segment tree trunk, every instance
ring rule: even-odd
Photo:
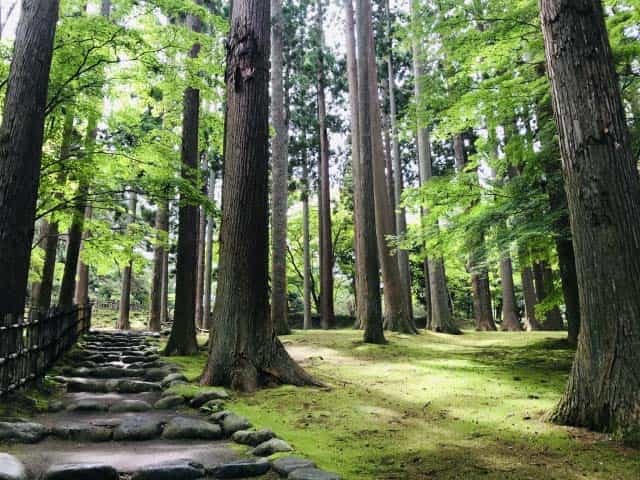
[[[393,42],[391,25],[389,0],[386,1],[389,42],[388,72],[390,117],[392,169],[388,174],[393,176],[393,200],[395,215],[395,232],[401,239],[406,233],[407,229],[405,208],[401,207],[403,188],[403,174],[396,121],[397,117],[397,111],[395,95],[396,87],[393,66]],[[397,255],[398,267],[403,289],[406,293],[407,301],[407,309],[412,326],[412,330],[417,331],[413,322],[414,318],[411,285],[411,274],[409,264],[409,256],[407,250],[398,248]]]
[[[500,273],[502,292],[502,322],[501,329],[504,331],[521,331],[521,326],[517,310],[511,257],[507,251],[503,255],[500,261]]]
[[[303,218],[303,278],[303,287],[304,315],[303,328],[307,330],[312,328],[311,303],[311,274],[310,238],[309,217],[309,207],[308,166],[306,150],[303,157],[303,178],[302,183],[303,187],[302,196]]]
[[[24,311],[34,227],[34,221],[40,174],[45,107],[47,99],[48,82],[59,4],[58,0],[33,0],[23,2],[22,14],[17,28],[12,61],[8,81],[0,131],[0,253],[0,312],[8,322],[21,320]]]
[[[287,245],[288,149],[288,133],[284,95],[283,66],[284,68],[283,42],[284,19],[282,9],[282,0],[271,0],[272,30],[271,29],[272,47],[271,76],[271,113],[275,134],[272,140],[272,239],[271,257],[272,261],[271,278],[271,315],[277,335],[286,335],[290,333],[290,328],[288,322],[288,298],[286,265]]]
[[[323,52],[324,48],[323,17],[322,0],[318,0],[317,25],[320,40],[319,47],[319,55],[317,75],[318,115],[320,142],[320,184],[319,207],[320,229],[320,276],[321,324],[323,329],[335,328],[333,272],[334,259],[333,254],[333,243],[331,217],[329,159],[329,145],[326,122],[325,83]]]
[[[291,359],[276,335],[270,315],[268,287],[268,111],[270,2],[259,0],[234,0],[231,12],[231,27],[228,40],[226,79],[227,103],[220,254],[216,299],[214,308],[212,333],[209,343],[209,356],[202,380],[205,385],[224,385],[240,391],[252,391],[263,385],[278,383],[301,385],[318,384]]]
[[[572,345],[577,345],[578,338],[580,327],[580,316],[579,293],[573,244],[570,239],[562,238],[556,239],[556,246],[559,262],[560,275],[565,305],[565,314],[567,322],[568,332],[568,342]]]
[[[170,319],[169,316],[168,295],[169,287],[169,227],[167,230],[167,247],[166,247],[163,255],[162,270],[162,287],[161,306],[160,325],[168,323]],[[169,219],[170,203],[167,201],[167,219]],[[169,224],[167,221],[167,227]]]
[[[206,247],[205,249],[206,237],[206,210],[202,207],[198,207],[199,213],[198,211],[199,224],[198,226],[197,259],[196,290],[195,299],[195,321],[197,328],[202,329],[206,328],[205,326],[204,309],[204,281],[205,259]]]
[[[51,222],[43,221],[43,235],[45,236],[44,249],[44,263],[41,278],[38,300],[38,309],[44,312],[50,308],[52,295],[58,245],[59,236],[58,227],[58,221]]]
[[[127,265],[123,268],[119,309],[119,317],[117,325],[117,328],[123,330],[130,330],[130,315],[132,274],[133,262],[133,251],[129,252],[131,256]],[[136,217],[137,203],[137,194],[131,191],[128,206],[129,217],[128,223],[133,223]]]
[[[82,260],[82,256],[79,257],[78,264],[78,280],[76,285],[75,298],[75,303],[79,305],[86,305],[90,302],[89,291],[89,265]],[[86,248],[86,243],[90,236],[90,232],[86,229],[84,229],[82,240],[82,249]],[[88,204],[85,209],[85,213],[84,214],[85,220],[90,220],[92,216],[92,208],[91,204]]]
[[[381,306],[376,228],[373,169],[373,162],[371,90],[370,84],[371,80],[368,58],[372,33],[370,0],[356,0],[357,10],[357,51],[358,55],[357,70],[357,108],[359,136],[357,166],[354,170],[354,201],[357,231],[355,232],[357,249],[356,268],[357,322],[364,330],[364,341],[368,343],[386,343],[384,336]],[[347,14],[348,31],[354,31],[349,25],[353,26],[352,4],[349,0],[345,0],[345,7]],[[348,68],[353,71],[356,59],[354,57]],[[350,92],[351,103],[355,100],[354,90]],[[351,116],[355,115],[353,102]]]
[[[557,331],[565,329],[564,328],[562,316],[558,306],[555,306],[546,313],[545,320],[542,325],[542,330],[553,330]],[[549,265],[545,263],[543,273],[544,283],[546,291],[546,295],[548,295],[553,291],[554,279],[553,273]]]
[[[163,287],[163,276],[165,253],[167,247],[168,225],[168,208],[166,203],[162,202],[159,205],[155,215],[156,241],[154,248],[152,283],[151,287],[150,300],[149,330],[157,332],[161,330]]]
[[[521,258],[521,278],[525,308],[526,317],[524,322],[527,330],[530,331],[540,330],[541,326],[537,320],[535,310],[537,302],[536,292],[534,284],[534,278],[532,266],[524,264],[524,258]]]
[[[211,330],[211,291],[213,264],[213,244],[215,224],[213,214],[209,214],[207,221],[206,242],[206,260],[204,276],[204,302],[203,306],[204,322],[205,329]],[[209,172],[209,189],[208,194],[209,200],[212,204],[215,199],[216,173],[212,168]]]
[[[196,338],[195,312],[198,259],[198,205],[186,204],[186,199],[181,198],[179,209],[179,224],[177,254],[175,304],[174,317],[170,336],[165,351],[165,355],[193,355],[198,353],[198,346]],[[195,182],[194,173],[198,167],[198,143],[200,91],[191,87],[187,87],[184,92],[184,109],[183,113],[181,158],[182,164],[182,178]],[[187,25],[195,32],[201,32],[201,21],[197,16],[187,15]],[[197,58],[201,44],[195,43],[189,53],[189,57]],[[196,4],[201,4],[203,0],[194,0]]]
[[[432,316],[430,328],[436,332],[452,334],[460,334],[461,332],[454,324],[449,306],[449,297],[446,282],[446,276],[443,258],[429,259],[429,276],[430,292],[432,307]]]
[[[368,43],[369,47],[366,57],[361,57],[361,64],[368,60],[368,72],[369,76],[368,89],[369,99],[372,152],[376,231],[377,235],[377,242],[383,281],[384,309],[384,326],[390,330],[410,334],[417,332],[408,311],[408,294],[406,290],[407,285],[400,275],[398,261],[386,238],[394,234],[394,218],[389,199],[385,174],[385,161],[382,141],[381,116],[377,85],[376,50],[372,27],[368,28],[369,39]],[[371,19],[366,19],[367,23],[371,25]]]
[[[611,432],[617,437],[634,442],[640,442],[640,348],[640,256],[640,180],[630,140],[600,1],[541,0],[541,15],[549,74],[553,90],[554,110],[559,133],[580,294],[581,328],[576,355],[566,391],[553,416],[554,420],[560,423]]]

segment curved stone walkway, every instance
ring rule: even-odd
[[[266,458],[275,453],[293,451],[291,447],[269,430],[253,430],[249,420],[224,409],[224,403],[230,396],[223,389],[208,389],[192,398],[171,394],[168,390],[171,386],[187,382],[178,367],[168,363],[158,354],[158,336],[141,332],[93,331],[85,336],[78,347],[66,356],[66,365],[61,370],[64,375],[53,378],[67,386],[62,400],[49,402],[49,412],[35,416],[31,421],[0,421],[0,480],[42,479],[47,480],[192,480],[208,478],[287,478],[291,480],[340,480],[340,476],[317,469],[312,461],[293,456],[285,456],[273,461]]]

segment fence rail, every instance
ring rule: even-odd
[[[6,315],[0,318],[0,397],[11,392],[44,375],[57,359],[73,346],[79,337],[90,329],[92,304],[76,306],[69,310],[54,309],[48,312],[34,313],[27,318],[16,321],[15,315]]]

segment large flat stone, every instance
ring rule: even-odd
[[[144,467],[133,473],[131,480],[194,480],[199,479],[205,476],[205,469],[203,465],[188,459],[174,460]]]
[[[119,380],[108,380],[106,383],[106,387],[107,391],[122,393],[139,393],[160,391],[161,387],[159,383],[125,379],[121,379]]]
[[[98,426],[90,424],[74,423],[59,425],[52,428],[52,433],[55,437],[67,440],[82,442],[103,442],[111,440],[112,436],[112,430],[102,426]]]
[[[119,477],[116,469],[111,466],[103,464],[90,464],[63,464],[51,466],[44,475],[44,480],[118,480]]]
[[[109,411],[114,413],[129,412],[144,412],[149,410],[153,407],[149,403],[142,400],[124,400],[119,402],[115,403],[110,406]]]
[[[180,395],[169,395],[163,397],[157,401],[154,405],[154,409],[173,409],[184,404],[186,399]]]
[[[163,432],[163,437],[170,439],[218,439],[222,437],[222,430],[220,426],[200,419],[187,417],[174,417],[166,425]]]
[[[293,449],[288,443],[280,439],[273,438],[260,444],[254,448],[251,452],[253,455],[260,456],[269,456],[275,453],[292,451]]]
[[[262,429],[257,431],[251,430],[241,430],[236,432],[232,435],[232,439],[237,443],[241,444],[248,445],[255,447],[271,439],[276,437],[275,433],[268,429]]]
[[[224,400],[229,399],[229,394],[225,390],[219,389],[221,390],[210,390],[196,394],[190,402],[190,406],[197,408],[201,406],[207,402],[211,400],[218,399]]]
[[[22,463],[18,459],[11,455],[6,453],[0,453],[0,480],[26,480],[27,476],[26,471]]]
[[[236,479],[260,476],[266,474],[270,468],[270,464],[268,460],[263,458],[257,459],[244,459],[224,464],[211,469],[206,473],[220,479]]]
[[[271,462],[273,470],[281,476],[286,477],[292,472],[299,469],[303,469],[314,468],[316,467],[315,463],[307,459],[293,456],[279,458]]]
[[[222,428],[225,435],[229,436],[233,435],[237,431],[249,429],[252,426],[249,420],[232,412],[228,412],[219,422]],[[214,418],[215,414],[211,417]]]
[[[139,441],[150,440],[159,437],[162,432],[162,422],[158,419],[139,417],[133,417],[125,420],[117,426],[113,433],[114,440],[127,441]]]
[[[66,410],[72,412],[96,412],[105,411],[108,409],[108,405],[104,402],[97,399],[93,400],[86,399],[71,403],[66,407]]]
[[[49,430],[46,426],[37,423],[27,422],[0,422],[0,441],[4,441],[18,443],[36,443],[43,439],[47,434]]]

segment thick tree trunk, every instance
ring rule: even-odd
[[[530,265],[525,264],[525,259],[521,257],[521,278],[523,293],[526,317],[524,321],[527,330],[530,331],[540,330],[541,326],[537,320],[535,310],[537,302],[536,289],[535,291],[533,270]]]
[[[44,247],[44,261],[37,304],[40,311],[46,311],[50,308],[52,295],[58,246],[59,234],[57,221],[49,222],[43,221],[43,235],[45,236]]]
[[[309,219],[309,208],[308,165],[306,151],[303,158],[303,187],[302,196],[303,218],[303,287],[304,315],[303,328],[307,330],[312,328],[311,301],[311,274],[310,236]]]
[[[429,279],[432,308],[432,316],[430,328],[436,332],[452,334],[460,334],[461,332],[457,327],[453,321],[449,304],[449,297],[446,282],[446,276],[444,262],[443,258],[429,259]]]
[[[206,237],[206,213],[204,207],[199,207],[198,217],[199,221],[198,227],[197,258],[196,288],[195,297],[195,321],[197,328],[202,329],[206,328],[205,326],[204,309],[204,281],[205,259],[206,247],[205,249]]]
[[[566,391],[553,416],[556,422],[611,432],[617,437],[640,443],[640,362],[640,270],[640,180],[630,140],[605,25],[601,2],[592,0],[541,0],[541,15],[548,69],[552,87],[555,115],[559,133],[580,292],[581,330],[575,359]]]
[[[169,322],[169,307],[168,303],[169,281],[169,253],[168,238],[167,241],[167,247],[166,247],[163,255],[162,272],[162,287],[161,306],[160,325],[165,324]],[[167,204],[168,215],[170,210],[169,203]],[[169,232],[167,229],[167,237],[169,237]]]
[[[382,141],[381,116],[377,85],[377,72],[375,46],[372,26],[368,28],[369,37],[367,57],[360,57],[361,63],[368,61],[368,70],[369,78],[368,87],[372,152],[376,231],[377,235],[377,242],[384,288],[383,289],[385,307],[384,312],[384,321],[385,327],[391,330],[411,334],[417,332],[409,314],[407,286],[400,275],[398,260],[389,244],[387,238],[394,234],[394,226],[395,222],[389,199],[385,174],[385,160]],[[371,19],[366,19],[367,24],[371,24]]]
[[[502,322],[501,329],[504,331],[520,331],[521,327],[516,304],[515,290],[513,276],[512,262],[509,253],[504,253],[500,261],[500,274],[502,293]]]
[[[227,93],[227,104],[222,214],[220,237],[220,255],[216,298],[213,317],[213,328],[209,343],[209,356],[202,380],[203,384],[225,385],[237,390],[250,391],[274,382],[301,385],[318,384],[291,359],[276,335],[270,316],[268,285],[268,166],[269,41],[270,3],[262,0],[234,0],[231,12],[231,27],[228,40],[226,79]]]
[[[161,330],[163,287],[163,276],[165,253],[167,246],[168,224],[168,208],[165,202],[159,204],[155,215],[156,241],[154,248],[152,282],[150,296],[150,301],[149,330],[157,332]]]
[[[401,207],[403,188],[403,172],[401,160],[396,121],[397,117],[397,111],[395,95],[396,87],[393,66],[393,42],[390,17],[390,10],[389,1],[387,0],[386,4],[388,28],[389,42],[388,72],[390,117],[391,143],[392,170],[393,178],[393,200],[395,215],[395,232],[400,238],[406,234],[407,229],[405,208]],[[398,267],[403,289],[406,293],[407,301],[407,309],[412,327],[412,330],[416,331],[413,321],[413,307],[411,287],[411,274],[409,264],[409,256],[407,250],[397,248],[397,255]]]
[[[181,194],[181,202],[179,208],[179,224],[177,254],[175,304],[174,317],[170,336],[165,351],[165,355],[195,355],[198,351],[196,336],[195,312],[198,259],[198,205],[186,204],[186,200]],[[191,87],[187,87],[184,92],[184,109],[183,113],[181,158],[183,167],[182,172],[182,177],[188,180],[194,181],[194,173],[198,167],[198,143],[200,91]],[[201,20],[193,15],[187,15],[187,25],[195,32],[201,32]],[[197,58],[201,46],[195,43],[188,54],[192,58]],[[196,4],[201,4],[203,0],[194,0]]]
[[[287,206],[288,184],[288,131],[284,95],[283,69],[284,65],[283,39],[284,21],[282,9],[282,0],[271,0],[272,30],[271,29],[272,47],[271,76],[271,115],[275,134],[272,140],[272,239],[271,258],[272,262],[271,275],[271,315],[277,335],[285,335],[290,333],[290,328],[288,322],[288,298],[286,265],[287,245]]]
[[[553,330],[558,331],[564,329],[562,315],[558,307],[554,306],[551,310],[546,313],[545,320],[542,325],[542,330]],[[553,273],[549,265],[545,263],[544,265],[543,274],[544,283],[546,291],[546,295],[548,295],[553,291],[554,277]]]
[[[354,200],[357,218],[355,235],[358,248],[356,262],[357,323],[364,329],[364,341],[368,343],[385,343],[381,305],[378,256],[377,245],[373,170],[373,154],[371,104],[371,77],[368,58],[372,33],[370,0],[356,0],[357,12],[357,51],[359,60],[357,64],[357,108],[359,136],[357,166],[354,170]],[[348,0],[344,0],[347,14],[347,24],[352,23],[352,3]],[[351,90],[350,95],[351,102],[355,100],[356,95]],[[353,71],[355,59],[348,66]],[[354,105],[352,104],[352,118],[354,114]]]
[[[30,258],[34,229],[34,221],[40,174],[45,107],[47,98],[48,81],[59,5],[59,0],[32,0],[23,2],[22,14],[17,28],[0,130],[0,253],[0,312],[8,322],[22,320],[25,304]]]
[[[319,45],[319,55],[317,75],[318,117],[320,141],[320,192],[319,197],[320,239],[320,277],[321,325],[323,329],[335,328],[333,270],[334,262],[330,194],[329,157],[329,143],[326,122],[326,116],[324,60],[324,53],[323,12],[321,0],[318,0],[317,25],[320,40]]]
[[[213,260],[213,244],[215,223],[213,214],[210,214],[207,219],[206,244],[206,260],[204,276],[204,302],[203,306],[204,322],[205,329],[211,330],[211,290],[212,282]],[[216,172],[212,169],[210,169],[209,177],[208,196],[211,203],[215,201]]]
[[[123,270],[121,282],[121,288],[119,308],[119,317],[117,325],[117,328],[123,330],[130,330],[130,324],[131,289],[132,281],[133,257],[133,251],[129,252],[131,256],[127,264]],[[137,194],[131,191],[128,206],[129,217],[128,223],[133,223],[136,217],[137,203]]]

